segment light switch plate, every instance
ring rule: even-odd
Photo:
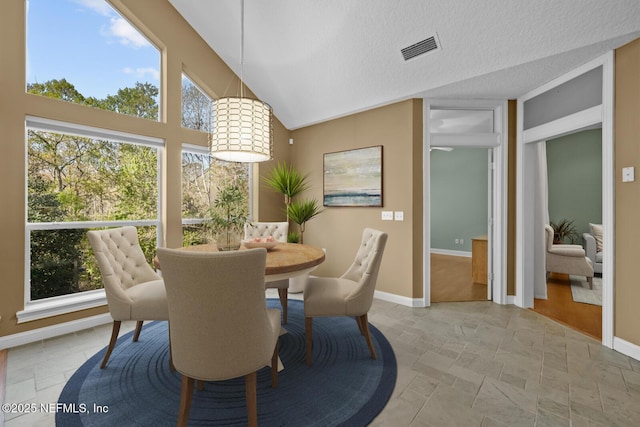
[[[393,220],[393,212],[391,211],[382,211],[381,218],[383,220]]]
[[[394,213],[394,217],[395,221],[403,221],[404,217],[404,215],[403,211],[395,211]]]
[[[635,180],[634,173],[634,167],[626,167],[622,169],[622,182],[632,182]]]

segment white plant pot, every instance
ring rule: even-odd
[[[309,274],[310,273],[306,273],[301,275],[296,276],[289,279],[289,288],[288,293],[302,293],[304,290]]]
[[[304,274],[293,277],[289,279],[289,286],[288,293],[301,293],[305,290],[306,283],[310,274],[309,273],[315,270],[318,266],[314,267],[308,272]],[[323,250],[326,254],[326,250],[324,247]]]

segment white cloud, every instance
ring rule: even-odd
[[[73,0],[73,2],[104,16],[112,16],[114,12],[112,8],[106,1],[102,0]]]
[[[139,78],[143,78],[146,76],[150,76],[154,80],[159,81],[160,75],[160,71],[152,67],[148,67],[136,68],[135,69],[127,67],[122,70],[126,74],[133,75]]]
[[[107,32],[118,39],[120,43],[126,46],[130,46],[136,48],[151,46],[147,39],[140,34],[128,21],[120,17],[112,17],[110,20],[110,26]]]
[[[128,21],[123,18],[104,0],[71,0],[82,7],[109,18],[108,28],[103,28],[101,32],[103,36],[116,38],[122,45],[138,48],[151,46],[147,39],[138,32]]]

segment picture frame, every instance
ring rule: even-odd
[[[383,145],[374,146],[329,153],[324,153],[323,164],[323,206],[328,207],[344,206],[355,207],[383,207]]]

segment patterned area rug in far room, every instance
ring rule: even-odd
[[[595,305],[602,306],[602,277],[593,277],[593,289],[589,289],[589,285],[585,277],[570,275],[571,288],[573,300],[577,302]]]
[[[278,352],[285,368],[279,373],[278,388],[271,388],[270,368],[264,368],[258,372],[257,391],[259,426],[364,426],[371,422],[385,406],[395,386],[397,367],[395,356],[389,343],[382,333],[372,326],[371,331],[378,358],[374,361],[354,319],[345,317],[313,319],[313,366],[305,365],[305,339],[303,305],[302,301],[290,300],[286,333],[280,337]],[[58,402],[83,410],[56,413],[56,426],[176,426],[180,397],[181,374],[169,371],[168,337],[167,322],[153,322],[145,325],[137,343],[133,343],[131,332],[120,338],[105,369],[98,369],[105,349],[97,353],[76,371],[65,386]],[[206,382],[204,391],[194,391],[189,421],[189,425],[210,426],[224,426],[247,425],[244,378],[219,382]],[[280,308],[278,300],[267,299],[268,307]],[[95,406],[109,410],[101,412],[92,410]]]

